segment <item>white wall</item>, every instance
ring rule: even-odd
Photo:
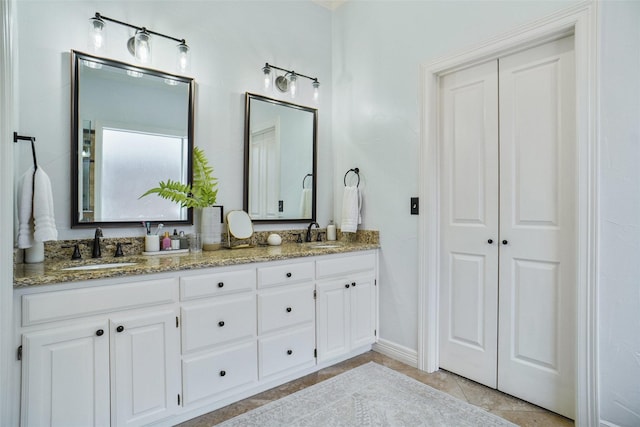
[[[418,194],[418,160],[420,137],[420,104],[419,65],[455,51],[465,49],[514,27],[570,6],[571,2],[420,1],[416,2],[394,1],[368,2],[346,2],[335,12],[333,30],[333,63],[334,105],[333,142],[336,149],[336,191],[341,186],[342,174],[350,167],[359,166],[365,185],[364,228],[379,228],[382,244],[380,290],[381,338],[412,349],[417,349],[417,217],[409,216],[409,198]],[[604,1],[598,5],[601,12],[601,127],[599,281],[600,386],[602,425],[640,425],[640,263],[640,82],[640,2]],[[336,198],[336,212],[340,210],[340,200]]]
[[[70,49],[87,51],[89,19],[97,12],[109,17],[185,39],[191,48],[191,74],[197,81],[195,144],[204,148],[219,182],[218,203],[225,206],[225,210],[242,208],[244,133],[244,92],[262,93],[262,68],[266,62],[318,78],[321,83],[321,96],[318,104],[313,102],[310,80],[299,79],[300,92],[295,102],[319,109],[319,175],[328,178],[318,185],[318,220],[325,225],[333,211],[330,181],[333,171],[331,161],[331,12],[308,1],[172,1],[142,2],[66,0],[38,1],[17,1],[19,65],[19,131],[36,137],[39,162],[52,180],[59,239],[84,238],[92,236],[92,230],[70,230],[69,154],[70,115]],[[131,31],[125,27],[107,22],[107,50],[104,56],[127,62],[135,62],[124,46]],[[157,37],[153,40],[153,68],[175,72],[175,42]],[[19,178],[31,162],[29,147],[25,144],[17,148],[19,160],[15,174]],[[143,235],[143,228],[130,229],[105,229],[105,237]],[[267,96],[287,100],[282,94],[271,92]]]
[[[607,425],[640,426],[640,130],[640,2],[605,1],[601,5],[601,69],[600,142],[601,146],[600,185],[599,309],[600,379],[601,418]]]
[[[529,1],[508,2],[500,1],[360,1],[346,3],[335,11],[333,29],[333,70],[334,98],[333,143],[337,150],[336,179],[341,187],[344,171],[358,165],[364,185],[363,228],[380,229],[382,252],[380,270],[380,337],[411,349],[417,349],[418,260],[417,253],[418,217],[409,215],[410,197],[418,195],[421,91],[419,80],[420,65],[441,56],[476,45],[483,40],[572,4],[564,1],[547,2]],[[340,209],[340,201],[336,198],[336,210]]]

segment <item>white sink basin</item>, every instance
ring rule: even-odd
[[[125,262],[121,263],[112,263],[98,264],[79,266],[60,269],[62,270],[69,271],[95,270],[102,269],[109,269],[123,267],[138,264],[134,262]]]

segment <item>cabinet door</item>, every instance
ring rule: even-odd
[[[349,351],[349,291],[351,287],[350,283],[345,278],[317,284],[317,340],[318,362],[322,362],[341,355]]]
[[[376,305],[375,278],[372,276],[360,276],[351,282],[351,287],[349,291],[351,312],[350,316],[351,326],[351,349],[374,343],[376,339],[376,315]]]
[[[109,342],[108,325],[106,321],[23,334],[22,395],[22,426],[58,426],[63,427],[108,426],[110,422],[109,415]]]
[[[111,392],[112,402],[111,408],[113,425],[139,426],[161,419],[174,413],[178,408],[180,366],[179,357],[179,338],[176,317],[177,310],[167,309],[112,319],[110,323],[112,376]]]

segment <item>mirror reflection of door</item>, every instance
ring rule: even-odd
[[[280,202],[280,122],[278,117],[273,122],[260,125],[252,129],[250,137],[250,149],[251,167],[249,171],[250,194],[249,205],[249,215],[256,218],[273,219],[277,218],[281,215]]]

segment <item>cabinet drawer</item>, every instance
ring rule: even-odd
[[[301,367],[306,364],[313,365],[315,362],[314,356],[315,342],[314,326],[309,326],[295,331],[259,340],[259,347],[260,377],[264,378],[295,367]]]
[[[365,253],[367,254],[346,255],[339,258],[323,259],[319,259],[316,263],[316,275],[317,279],[327,278],[366,271],[374,271],[376,263],[376,253]]]
[[[255,298],[254,294],[215,298],[184,304],[182,308],[182,348],[184,353],[197,350],[227,342],[256,337],[256,309]]]
[[[255,289],[256,281],[255,269],[246,269],[237,271],[230,271],[194,276],[180,278],[180,298],[184,301],[199,298],[245,291]]]
[[[26,326],[65,319],[126,310],[155,305],[171,303],[178,301],[178,278],[169,278],[87,288],[50,292],[26,295],[22,296],[22,325]]]
[[[294,285],[262,292],[258,296],[258,333],[261,334],[288,327],[313,321],[315,317],[315,303],[313,295],[313,284],[307,284],[303,285]]]
[[[231,348],[223,352],[213,353],[183,358],[183,403],[187,406],[199,400],[214,396],[231,389],[257,381],[257,351],[255,341]]]
[[[263,267],[258,269],[258,287],[261,288],[292,283],[297,283],[314,280],[314,265],[313,261],[308,261],[270,267]]]

